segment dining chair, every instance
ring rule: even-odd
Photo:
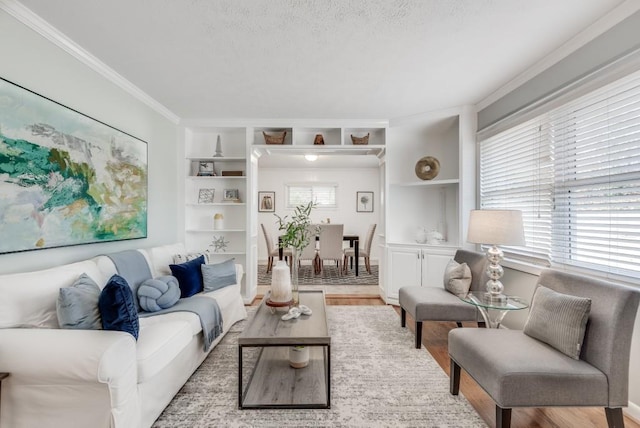
[[[298,259],[299,263],[304,260],[310,260],[313,268],[314,274],[319,274],[318,263],[317,240],[316,241],[317,233],[317,225],[312,224],[307,227],[308,234],[310,237],[308,245],[303,249]]]
[[[261,222],[261,227],[263,232],[266,244],[268,256],[267,273],[268,273],[272,270],[274,257],[279,257],[279,248],[275,245],[273,240],[271,236],[262,223]],[[283,248],[283,256],[286,261],[291,260],[292,254],[291,250],[287,248]]]
[[[319,271],[321,273],[324,267],[324,261],[327,260],[335,261],[340,275],[342,274],[343,248],[343,236],[344,224],[324,224],[320,226],[319,239],[319,247],[318,251]]]
[[[370,253],[373,239],[377,224],[371,224],[368,229],[365,241],[363,247],[359,247],[357,257],[355,253],[355,248],[351,247],[344,249],[343,264],[343,269],[346,273],[348,264],[347,261],[353,260],[355,257],[355,263],[359,263],[359,258],[364,257],[365,267],[368,273],[371,274],[370,257]]]

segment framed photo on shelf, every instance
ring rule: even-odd
[[[212,203],[214,202],[215,189],[213,188],[204,188],[199,190],[198,201],[199,204],[203,204]]]
[[[215,176],[214,166],[214,162],[210,161],[199,161],[198,164],[198,171],[197,175],[200,176]]]
[[[258,192],[258,212],[275,212],[275,192],[267,191]]]
[[[225,201],[232,202],[240,202],[239,194],[239,190],[237,189],[224,189],[224,193],[223,197]]]
[[[374,198],[374,193],[370,191],[356,191],[356,212],[373,212]]]

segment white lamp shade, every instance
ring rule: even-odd
[[[467,241],[471,243],[499,245],[525,245],[522,215],[522,212],[518,210],[472,210],[470,213]]]

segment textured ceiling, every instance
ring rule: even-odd
[[[229,0],[21,0],[24,5],[181,118],[304,118],[387,119],[478,102],[570,39],[623,1],[617,0]]]

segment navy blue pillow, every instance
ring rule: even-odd
[[[203,291],[203,279],[201,271],[201,265],[205,263],[205,259],[203,255],[193,260],[180,264],[169,264],[173,276],[177,278],[181,292],[181,298],[189,297]]]
[[[104,330],[111,330],[124,331],[130,333],[137,341],[139,333],[139,320],[135,302],[132,291],[127,282],[124,278],[118,275],[113,275],[109,280],[101,292],[98,301],[98,306],[102,320],[102,325]]]

